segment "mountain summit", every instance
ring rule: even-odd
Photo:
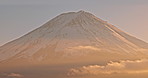
[[[4,45],[0,47],[0,61],[2,62],[6,62],[19,60],[20,61],[31,61],[36,62],[34,61],[41,62],[45,61],[51,63],[56,61],[57,64],[59,60],[63,62],[72,62],[75,61],[70,59],[76,59],[81,58],[79,59],[81,62],[85,61],[89,62],[93,62],[94,60],[105,59],[103,60],[114,59],[123,59],[130,58],[135,57],[133,58],[141,57],[145,57],[146,51],[148,51],[148,45],[147,43],[132,36],[131,36],[112,25],[98,18],[92,14],[84,11],[80,11],[78,12],[74,12],[64,13],[56,17],[48,22],[42,26],[27,34],[22,37],[15,40]]]

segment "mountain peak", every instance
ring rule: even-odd
[[[82,14],[83,16],[83,14],[88,15],[94,16],[94,15],[86,11],[81,10],[77,12],[76,13],[80,15]]]
[[[83,24],[86,23],[92,23],[96,21],[100,21],[100,22],[104,23],[104,21],[98,18],[92,14],[88,12],[86,12],[82,10],[81,10],[77,12],[71,12],[63,13],[53,19],[46,24],[53,23],[51,24],[55,26],[54,27],[58,25],[56,24],[60,25],[59,24],[63,24],[63,26],[66,25],[71,25],[69,26],[74,25],[79,24],[79,25],[83,23]],[[59,26],[61,27],[62,25]],[[48,26],[49,28],[49,25]]]
[[[94,15],[88,12],[81,10],[76,12],[71,12],[63,13],[60,15],[69,16],[73,16],[86,15],[93,15],[94,17]]]
[[[81,10],[76,13],[87,13],[85,11]]]
[[[104,21],[90,13],[82,10],[79,11],[75,12],[71,12],[63,13],[53,19],[54,22],[55,20],[55,24],[60,23],[60,24],[63,23],[63,24],[70,23],[68,22],[75,24],[73,23],[77,24],[80,23],[78,24],[82,23],[86,22],[84,23],[88,23],[92,22],[92,23],[96,21],[101,21],[99,22],[104,23]],[[50,20],[49,22],[51,23]]]
[[[96,17],[94,15],[88,12],[81,10],[77,12],[76,13],[76,14],[81,15],[89,16]]]

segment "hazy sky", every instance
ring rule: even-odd
[[[49,20],[58,15],[64,12],[75,11],[84,10],[90,12],[94,14],[98,17],[109,22],[122,30],[127,32],[131,34],[132,35],[136,36],[136,37],[145,41],[148,42],[148,0],[0,0],[0,45],[2,45],[23,35],[36,28],[40,26]]]

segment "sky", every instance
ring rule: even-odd
[[[8,42],[18,38],[37,28],[41,26],[45,23],[58,15],[62,13],[68,12],[75,11],[83,10],[89,12],[106,21],[114,25],[120,29],[146,42],[148,42],[148,0],[0,0],[0,46]]]

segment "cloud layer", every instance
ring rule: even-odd
[[[70,69],[69,73],[67,74],[70,75],[95,75],[104,74],[108,75],[113,74],[123,74],[121,73],[130,74],[144,73],[148,73],[148,60],[146,59],[142,59],[144,60],[129,61],[131,60],[122,61],[124,60],[117,62],[112,62],[112,61],[103,66],[97,65],[84,66],[79,68],[74,68]]]
[[[101,50],[97,48],[92,46],[79,46],[75,47],[70,47],[67,49],[72,50],[85,50],[83,49],[87,50],[90,50],[99,51]]]
[[[17,73],[0,73],[0,78],[22,78],[25,77],[21,74]]]

